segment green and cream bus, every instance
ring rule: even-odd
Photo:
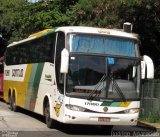
[[[141,78],[141,71],[143,71],[143,77],[145,77],[145,69],[147,66],[147,78],[153,78],[153,67],[152,60],[149,60],[149,65],[140,56],[137,36],[131,33],[118,30],[87,27],[71,27],[61,27],[54,29],[48,29],[34,34],[23,40],[16,42],[14,42],[8,46],[5,54],[4,73],[4,98],[6,102],[10,103],[11,110],[16,111],[20,107],[45,116],[46,123],[48,127],[52,127],[58,122],[69,124],[96,125],[108,126],[111,125],[136,125],[140,110]],[[146,60],[151,59],[147,56],[145,56]],[[141,69],[141,64],[143,64],[143,69]]]

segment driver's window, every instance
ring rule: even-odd
[[[55,54],[56,54],[55,64],[56,78],[57,85],[60,92],[63,92],[64,88],[64,74],[61,74],[60,71],[61,57],[61,52],[65,47],[65,34],[62,32],[58,32],[57,42]]]

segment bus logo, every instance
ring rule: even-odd
[[[85,105],[95,106],[99,106],[99,103],[86,102],[85,101]]]
[[[109,111],[108,110],[108,107],[104,107],[103,110],[105,112]]]

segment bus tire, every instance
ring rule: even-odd
[[[47,101],[44,107],[44,110],[45,122],[48,128],[53,128],[55,123],[55,122],[52,118],[51,120],[50,113],[50,106],[49,101]]]
[[[11,103],[12,98],[11,100],[11,98],[13,97],[9,96],[8,99],[9,108],[12,110],[13,110]]]
[[[6,103],[10,104],[11,102],[11,91],[9,91],[8,96],[8,102]]]
[[[15,112],[19,111],[18,110],[18,106],[16,105],[16,101],[15,94],[13,94],[11,98],[10,107],[11,110]]]

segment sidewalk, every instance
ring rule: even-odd
[[[159,134],[160,136],[160,123],[151,123],[142,121],[138,121],[138,125],[143,126],[155,128],[156,130]]]

